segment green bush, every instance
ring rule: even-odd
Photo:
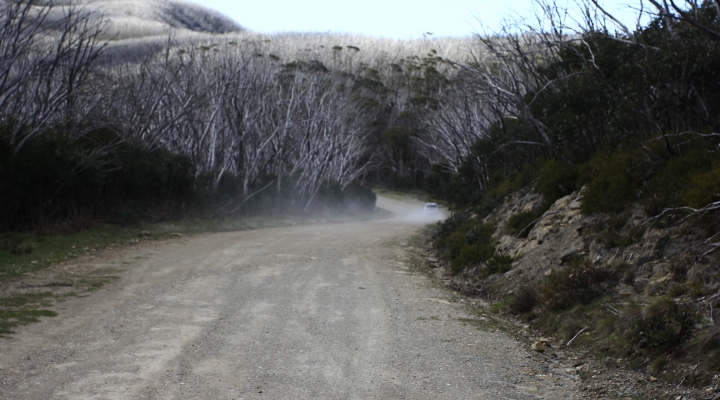
[[[486,260],[486,264],[488,268],[488,274],[498,274],[508,272],[512,268],[512,264],[515,260],[513,257],[495,252],[492,257],[488,260]]]
[[[667,357],[668,356],[662,355],[656,358],[650,363],[649,368],[650,373],[654,375],[659,375],[668,364],[670,362],[669,361]]]
[[[469,211],[462,211],[451,215],[451,216],[443,221],[439,222],[436,230],[433,235],[434,245],[439,248],[445,248],[447,238],[458,230],[464,225],[468,223],[471,215]]]
[[[699,350],[704,354],[708,356],[706,362],[711,370],[714,371],[720,370],[720,328],[715,326],[710,328],[701,335],[699,343]]]
[[[467,213],[458,214],[439,224],[438,228],[434,236],[434,246],[447,255],[451,263],[451,272],[455,275],[467,267],[485,264],[487,274],[502,273],[510,269],[513,258],[496,253],[495,240],[491,237],[497,228],[493,225],[484,223],[480,220],[470,219]]]
[[[515,292],[508,305],[508,307],[514,314],[526,314],[533,310],[538,302],[538,293],[533,287],[526,285],[521,285]]]
[[[507,220],[506,229],[508,234],[523,238],[527,238],[530,231],[541,216],[546,212],[548,208],[542,207],[536,209],[522,212],[513,215]]]
[[[190,207],[192,201],[195,194],[195,184],[194,167],[189,158],[163,149],[149,150],[139,143],[126,143],[119,147],[115,154],[115,160],[111,160],[116,166],[116,170],[106,172],[106,184],[103,188],[103,193],[112,197],[141,215],[149,211],[163,211],[168,212]]]
[[[323,184],[312,204],[312,212],[349,213],[356,213],[369,212],[375,210],[376,196],[370,186],[354,183],[347,186],[343,189],[338,183],[334,182]]]
[[[488,261],[495,255],[495,248],[491,237],[495,230],[495,226],[488,224],[483,224],[479,225],[466,225],[451,235],[448,239],[452,273],[457,275],[463,268]]]
[[[150,151],[141,144],[127,142],[114,147],[110,153],[99,159],[87,157],[100,146],[107,145],[107,132],[99,132],[79,140],[73,140],[63,135],[49,132],[28,142],[18,151],[14,151],[8,137],[0,137],[0,194],[0,231],[40,229],[53,224],[81,223],[85,221],[115,221],[129,224],[141,217],[164,215],[190,208],[194,199],[195,189],[194,167],[188,158],[163,150]]]
[[[608,282],[615,278],[609,270],[594,267],[584,262],[577,262],[572,265],[554,272],[544,279],[539,288],[539,294],[540,302],[545,309],[551,311],[561,311],[578,304],[587,304],[604,294],[607,290]]]
[[[642,309],[642,312],[638,315],[637,311],[629,310],[626,314],[626,320],[630,321],[624,330],[623,335],[628,345],[649,351],[657,351],[670,349],[682,343],[689,335],[693,326],[693,318],[688,308],[679,305],[667,298],[660,298]]]
[[[35,250],[37,243],[35,239],[31,235],[9,232],[0,233],[0,251],[4,251],[15,256],[31,254]]]
[[[640,225],[633,228],[626,232],[622,232],[619,230],[614,230],[610,228],[607,228],[600,233],[597,238],[599,242],[609,248],[626,247],[638,242],[642,238],[648,226]]]
[[[359,183],[351,183],[350,185],[346,186],[342,193],[340,204],[340,209],[344,212],[370,212],[375,210],[377,196],[373,191],[371,186]]]
[[[508,233],[525,239],[535,224],[534,221],[538,220],[552,205],[558,199],[570,194],[578,189],[578,171],[577,167],[568,165],[557,160],[551,159],[543,164],[537,184],[537,189],[543,197],[543,203],[538,207],[532,210],[520,212],[511,216],[508,220],[506,227]],[[510,191],[515,185],[511,184],[505,184]]]
[[[720,201],[720,164],[713,169],[695,174],[691,177],[687,188],[681,192],[681,196],[683,204],[698,209],[705,207],[714,202]]]
[[[516,172],[512,173],[505,173],[499,172],[494,174],[489,181],[486,196],[497,199],[501,201],[506,197],[522,189],[530,184],[534,176],[532,172],[528,171],[525,173],[520,173]]]
[[[717,177],[712,177],[712,171],[720,166],[713,156],[705,149],[694,149],[686,152],[682,155],[666,159],[657,174],[649,181],[644,205],[647,212],[651,215],[659,215],[664,209],[685,206],[703,206],[709,203],[711,199],[710,193],[717,193],[719,188],[715,185]]]
[[[558,160],[551,159],[542,166],[537,186],[538,190],[543,196],[545,202],[551,204],[562,197],[566,196],[579,189],[578,184],[579,173],[577,167],[568,165]]]
[[[589,162],[581,167],[580,180],[586,187],[580,210],[585,214],[591,214],[600,212],[621,213],[629,203],[638,200],[639,190],[643,176],[643,171],[647,170],[647,166],[643,163],[641,154],[636,151],[621,151],[611,154],[601,153],[592,158]]]

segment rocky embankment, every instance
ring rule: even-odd
[[[683,224],[651,219],[639,207],[622,215],[585,215],[581,212],[582,190],[557,200],[540,218],[524,237],[508,234],[507,223],[513,215],[542,207],[543,198],[537,193],[516,193],[483,221],[496,225],[496,247],[499,252],[513,257],[512,268],[505,273],[489,275],[484,264],[468,268],[455,276],[445,275],[447,286],[473,296],[482,296],[492,301],[508,304],[522,287],[540,288],[550,277],[579,263],[590,268],[609,272],[607,281],[602,284],[603,292],[594,302],[613,314],[618,326],[631,317],[627,309],[635,307],[644,310],[636,318],[645,318],[648,306],[664,299],[693,312],[692,324],[687,334],[683,333],[681,343],[662,351],[650,347],[628,352],[626,357],[598,350],[589,340],[577,340],[571,350],[587,358],[587,363],[577,370],[584,380],[586,398],[662,398],[682,399],[720,398],[720,369],[713,374],[714,360],[693,359],[695,352],[706,355],[702,349],[720,336],[720,331],[715,324],[720,318],[720,276],[717,257],[707,240],[708,234],[690,223]],[[542,318],[558,320],[571,311],[549,312],[539,303],[529,314],[517,315],[504,306],[498,308],[538,329],[530,334],[530,344],[542,336],[549,336],[551,345],[568,349],[568,340],[558,330],[548,333],[538,321]],[[593,340],[606,334],[590,322],[583,333]],[[606,331],[620,340],[633,332],[621,326]]]
[[[708,323],[720,319],[720,295],[715,295],[720,288],[720,271],[714,254],[704,254],[707,249],[703,239],[692,233],[688,227],[675,225],[658,229],[659,221],[652,221],[640,208],[625,216],[586,216],[580,212],[582,193],[575,193],[557,200],[529,231],[526,238],[509,235],[505,226],[512,215],[542,206],[542,197],[535,193],[517,193],[484,220],[498,226],[495,236],[498,250],[515,258],[511,270],[501,275],[496,275],[480,280],[482,266],[468,270],[453,279],[453,285],[469,293],[503,288],[509,294],[515,286],[536,282],[569,264],[574,259],[588,260],[593,266],[608,268],[621,273],[619,282],[611,288],[619,298],[644,302],[651,297],[684,293],[676,298],[682,302],[706,303]],[[624,224],[618,229],[611,229],[618,219]],[[501,297],[502,293],[494,290],[493,295]],[[707,293],[707,296],[692,296],[698,293]]]

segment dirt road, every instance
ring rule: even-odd
[[[86,298],[76,298],[57,304],[58,317],[24,327],[12,339],[0,339],[0,398],[5,399],[415,399],[499,399],[572,398],[575,384],[573,377],[553,372],[530,357],[525,345],[478,321],[452,294],[433,285],[426,277],[411,271],[406,264],[407,239],[425,223],[409,217],[405,210],[417,210],[421,205],[381,198],[378,205],[397,213],[394,219],[202,235],[125,249],[106,262],[118,268],[121,279]]]

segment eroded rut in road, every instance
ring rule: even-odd
[[[122,266],[121,279],[88,297],[69,300],[58,306],[60,316],[21,328],[12,339],[0,340],[0,398],[27,399],[254,399],[346,398],[365,399],[573,398],[575,383],[572,376],[548,373],[546,366],[536,364],[521,344],[502,333],[466,322],[478,319],[446,291],[433,286],[427,277],[412,272],[405,264],[406,254],[403,244],[424,222],[402,218],[330,225],[308,226],[206,235],[126,249],[108,261]],[[404,209],[417,209],[419,205],[380,198],[379,205],[401,215]]]

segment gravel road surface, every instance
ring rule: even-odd
[[[58,317],[20,328],[13,338],[0,340],[0,399],[500,399],[573,398],[576,382],[572,376],[551,373],[521,343],[488,325],[478,324],[479,319],[450,293],[407,266],[408,238],[429,222],[412,216],[423,204],[380,198],[377,205],[395,212],[396,218],[349,223],[291,227],[195,236],[134,246],[93,261],[117,268],[121,279],[84,298],[73,298],[57,304]]]

